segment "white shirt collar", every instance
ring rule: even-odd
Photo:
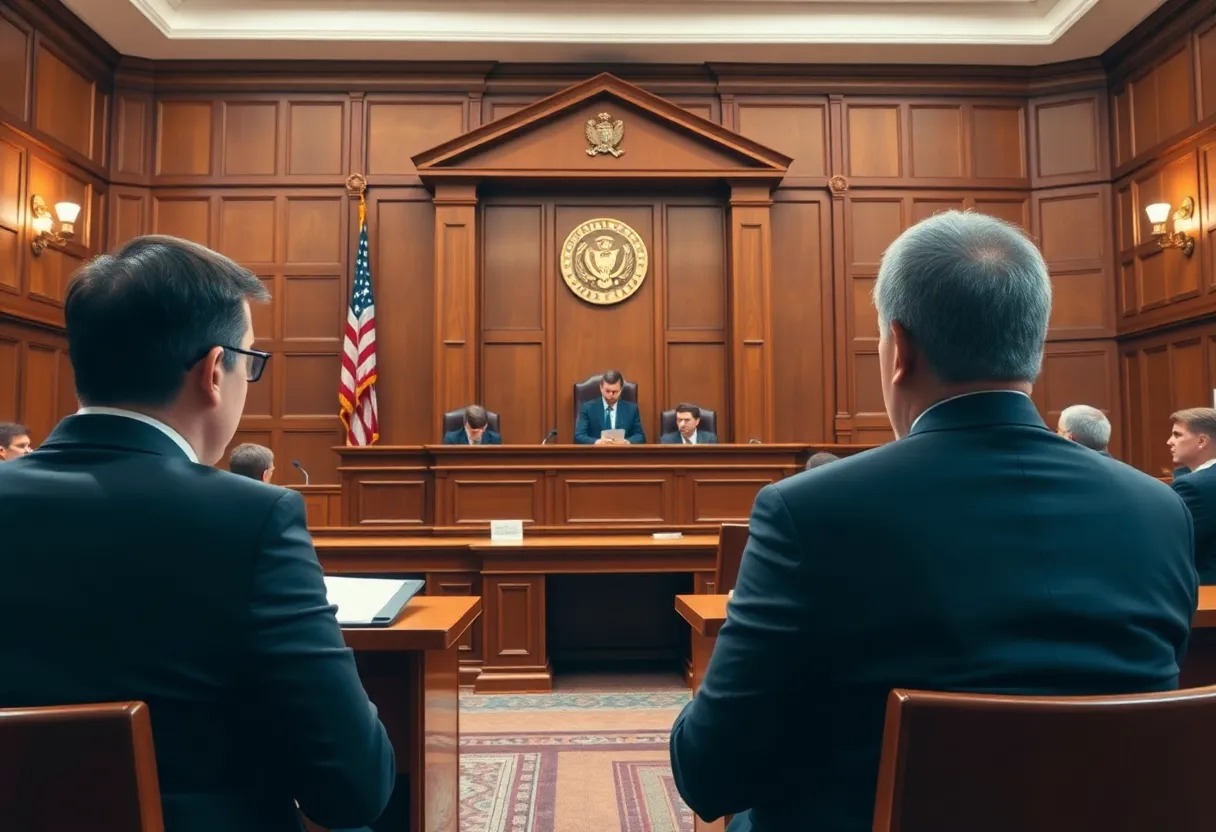
[[[694,430],[693,434],[688,437],[688,442],[691,444],[696,444],[697,442],[698,431]],[[681,441],[683,444],[684,440],[683,435],[681,433]]]
[[[1009,393],[1019,395],[1030,398],[1024,391],[999,389],[1001,390],[985,390],[975,391],[959,394],[942,400],[935,403],[923,411],[916,418],[909,429],[909,435],[913,432],[917,424],[927,413],[936,408],[947,403],[966,397],[990,393]]]
[[[183,452],[191,462],[200,463],[196,452],[178,432],[166,424],[154,418],[142,413],[118,408],[106,407],[83,407],[77,411],[77,415],[106,415],[122,417],[132,419],[154,427],[173,441]]]
[[[617,405],[619,402],[618,398],[618,402],[611,405],[610,406],[602,396],[601,400],[604,410],[608,410],[611,407],[615,412]]]
[[[1213,458],[1197,466],[1196,468],[1192,469],[1191,473],[1197,472],[1208,468],[1216,464],[1216,458]]]

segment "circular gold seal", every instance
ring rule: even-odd
[[[608,305],[622,302],[639,290],[646,276],[648,268],[648,252],[640,236],[628,225],[615,219],[598,218],[587,221],[575,228],[566,239],[561,250],[560,272],[571,291],[584,300],[597,305]]]

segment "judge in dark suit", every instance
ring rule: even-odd
[[[701,412],[698,406],[690,404],[679,404],[675,409],[676,431],[661,435],[660,444],[683,444],[687,445],[710,444],[717,444],[718,440],[715,433],[699,430]]]
[[[1216,409],[1201,407],[1177,411],[1171,417],[1173,428],[1168,442],[1175,465],[1185,466],[1186,471],[1176,474],[1171,487],[1185,502],[1193,518],[1195,539],[1195,562],[1202,585],[1216,584]]]
[[[907,230],[885,253],[875,288],[883,395],[897,441],[764,487],[756,497],[737,583],[703,682],[672,728],[671,757],[676,783],[687,804],[707,821],[734,813],[729,830],[867,832],[871,827],[886,700],[892,688],[1044,695],[1114,694],[1175,689],[1197,595],[1189,514],[1168,485],[1066,440],[1047,428],[1028,395],[1040,368],[1050,309],[1049,275],[1038,249],[1016,228],[986,215],[947,211]]]
[[[0,505],[23,521],[7,530],[0,554],[0,631],[0,708],[142,699],[150,708],[166,832],[297,832],[302,829],[296,802],[313,820],[329,828],[364,826],[382,815],[394,785],[394,755],[386,733],[360,682],[352,653],[345,645],[305,523],[304,502],[298,493],[215,468],[238,425],[249,385],[258,381],[270,355],[253,349],[250,303],[269,297],[255,275],[203,247],[168,237],[142,237],[80,269],[66,295],[67,337],[81,411],[63,420],[37,452],[0,466]]]
[[[485,409],[479,405],[471,405],[465,409],[464,424],[461,428],[445,433],[442,444],[449,445],[502,445],[501,435],[488,428],[488,415]]]
[[[636,404],[620,399],[624,381],[622,374],[610,369],[603,374],[600,385],[601,398],[585,402],[580,408],[574,432],[575,443],[599,445],[616,444],[640,444],[646,441],[639,410]],[[606,439],[601,436],[603,430],[624,430],[625,439]]]
[[[1061,413],[1057,423],[1057,433],[1065,438],[1097,452],[1102,455],[1109,457],[1108,447],[1112,432],[1111,422],[1101,410],[1087,405],[1080,404],[1066,407]]]

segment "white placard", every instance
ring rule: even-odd
[[[491,542],[517,542],[523,540],[523,521],[519,520],[493,520],[491,523]]]

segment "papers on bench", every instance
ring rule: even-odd
[[[425,581],[413,579],[390,579],[330,576],[326,575],[324,579],[329,602],[338,606],[337,618],[340,625],[370,627],[389,626],[398,618],[406,603],[423,589]]]
[[[625,440],[625,431],[622,429],[605,429],[601,431],[601,438],[609,440]]]

